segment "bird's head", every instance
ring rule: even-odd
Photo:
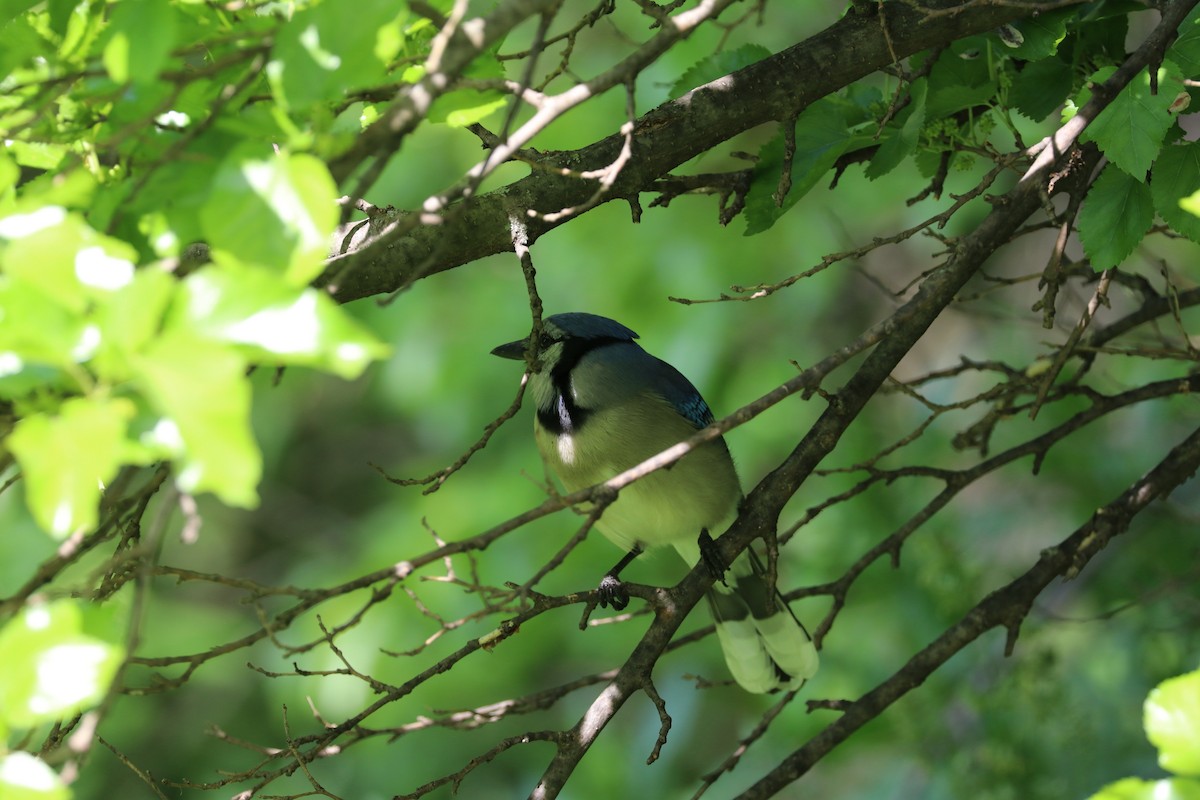
[[[534,345],[534,371],[550,373],[560,368],[570,369],[584,353],[599,345],[614,342],[631,342],[639,336],[633,331],[610,318],[583,312],[567,312],[544,318],[541,333]],[[491,351],[493,355],[521,361],[529,347],[529,337],[500,345]]]

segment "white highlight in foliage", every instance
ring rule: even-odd
[[[10,351],[0,352],[0,377],[16,374],[20,372],[24,367],[24,360],[17,354]]]
[[[158,420],[152,430],[142,436],[143,442],[150,445],[161,445],[173,453],[183,452],[184,443],[179,429],[175,421],[168,418],[163,418]]]
[[[95,354],[101,342],[101,333],[99,327],[94,324],[88,324],[83,329],[78,340],[71,351],[71,355],[78,363],[86,362]]]
[[[282,354],[315,352],[318,348],[317,295],[315,291],[309,290],[304,292],[291,304],[286,306],[264,309],[226,327],[224,332],[226,336],[235,341],[258,346],[273,353]]]
[[[0,787],[4,785],[26,789],[37,792],[45,792],[52,791],[60,785],[59,777],[44,761],[26,752],[16,751],[0,758]]]
[[[191,123],[191,117],[186,113],[174,110],[170,110],[161,114],[155,118],[155,123],[163,127],[178,128],[184,128]]]
[[[29,607],[24,616],[24,621],[27,628],[31,630],[44,630],[50,625],[51,619],[51,615],[48,608],[43,605]]]
[[[99,289],[114,291],[123,287],[133,280],[135,269],[133,263],[125,259],[111,256],[100,246],[91,246],[80,249],[75,258],[75,274],[82,284]]]
[[[74,517],[72,504],[67,500],[62,500],[55,509],[51,522],[51,531],[56,534],[64,535],[69,534],[74,526],[73,523]]]
[[[61,224],[66,219],[66,212],[64,208],[57,206],[47,206],[26,214],[16,214],[0,219],[0,237],[11,239],[18,239],[35,234],[42,230]]]
[[[323,48],[320,42],[320,32],[316,26],[310,24],[301,33],[298,38],[299,42],[319,67],[331,71],[338,69],[341,65],[341,60],[339,56]]]
[[[44,651],[38,659],[35,692],[28,702],[29,710],[38,714],[51,714],[71,707],[96,695],[100,682],[100,668],[108,658],[108,650],[101,644],[76,643],[59,645]]]
[[[338,345],[335,351],[336,356],[339,360],[352,363],[359,363],[368,360],[370,356],[366,349],[361,345],[356,343],[346,342]]]

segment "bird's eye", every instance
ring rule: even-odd
[[[539,337],[538,348],[539,352],[547,349],[555,342],[549,334],[544,333]]]

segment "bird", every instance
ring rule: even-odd
[[[610,318],[583,312],[566,312],[544,318],[536,340],[520,339],[493,348],[492,355],[522,361],[532,351],[532,366],[527,387],[535,406],[534,431],[542,461],[570,493],[605,481],[685,439],[714,422],[713,412],[692,383],[679,370],[640,347],[636,332]],[[600,603],[622,609],[629,602],[618,573],[646,548],[673,547],[691,567],[703,558],[719,579],[706,595],[728,669],[738,684],[752,694],[797,689],[817,672],[818,656],[810,635],[769,581],[761,559],[749,547],[723,572],[711,537],[723,533],[736,517],[743,499],[739,477],[725,440],[721,436],[702,444],[670,466],[651,473],[621,489],[615,500],[603,510],[594,524],[605,537],[627,552],[600,582]]]

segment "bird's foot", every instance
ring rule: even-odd
[[[724,583],[723,576],[729,565],[722,556],[715,542],[711,537],[707,529],[702,529],[698,538],[701,560],[715,579]]]
[[[618,611],[623,609],[628,605],[629,595],[619,578],[620,572],[642,553],[641,547],[635,544],[633,548],[623,556],[617,564],[605,574],[600,583],[597,590],[601,608],[611,606]]]
[[[618,611],[623,610],[629,604],[629,596],[623,584],[616,575],[609,573],[603,577],[597,589],[600,606],[606,608],[610,606]]]

